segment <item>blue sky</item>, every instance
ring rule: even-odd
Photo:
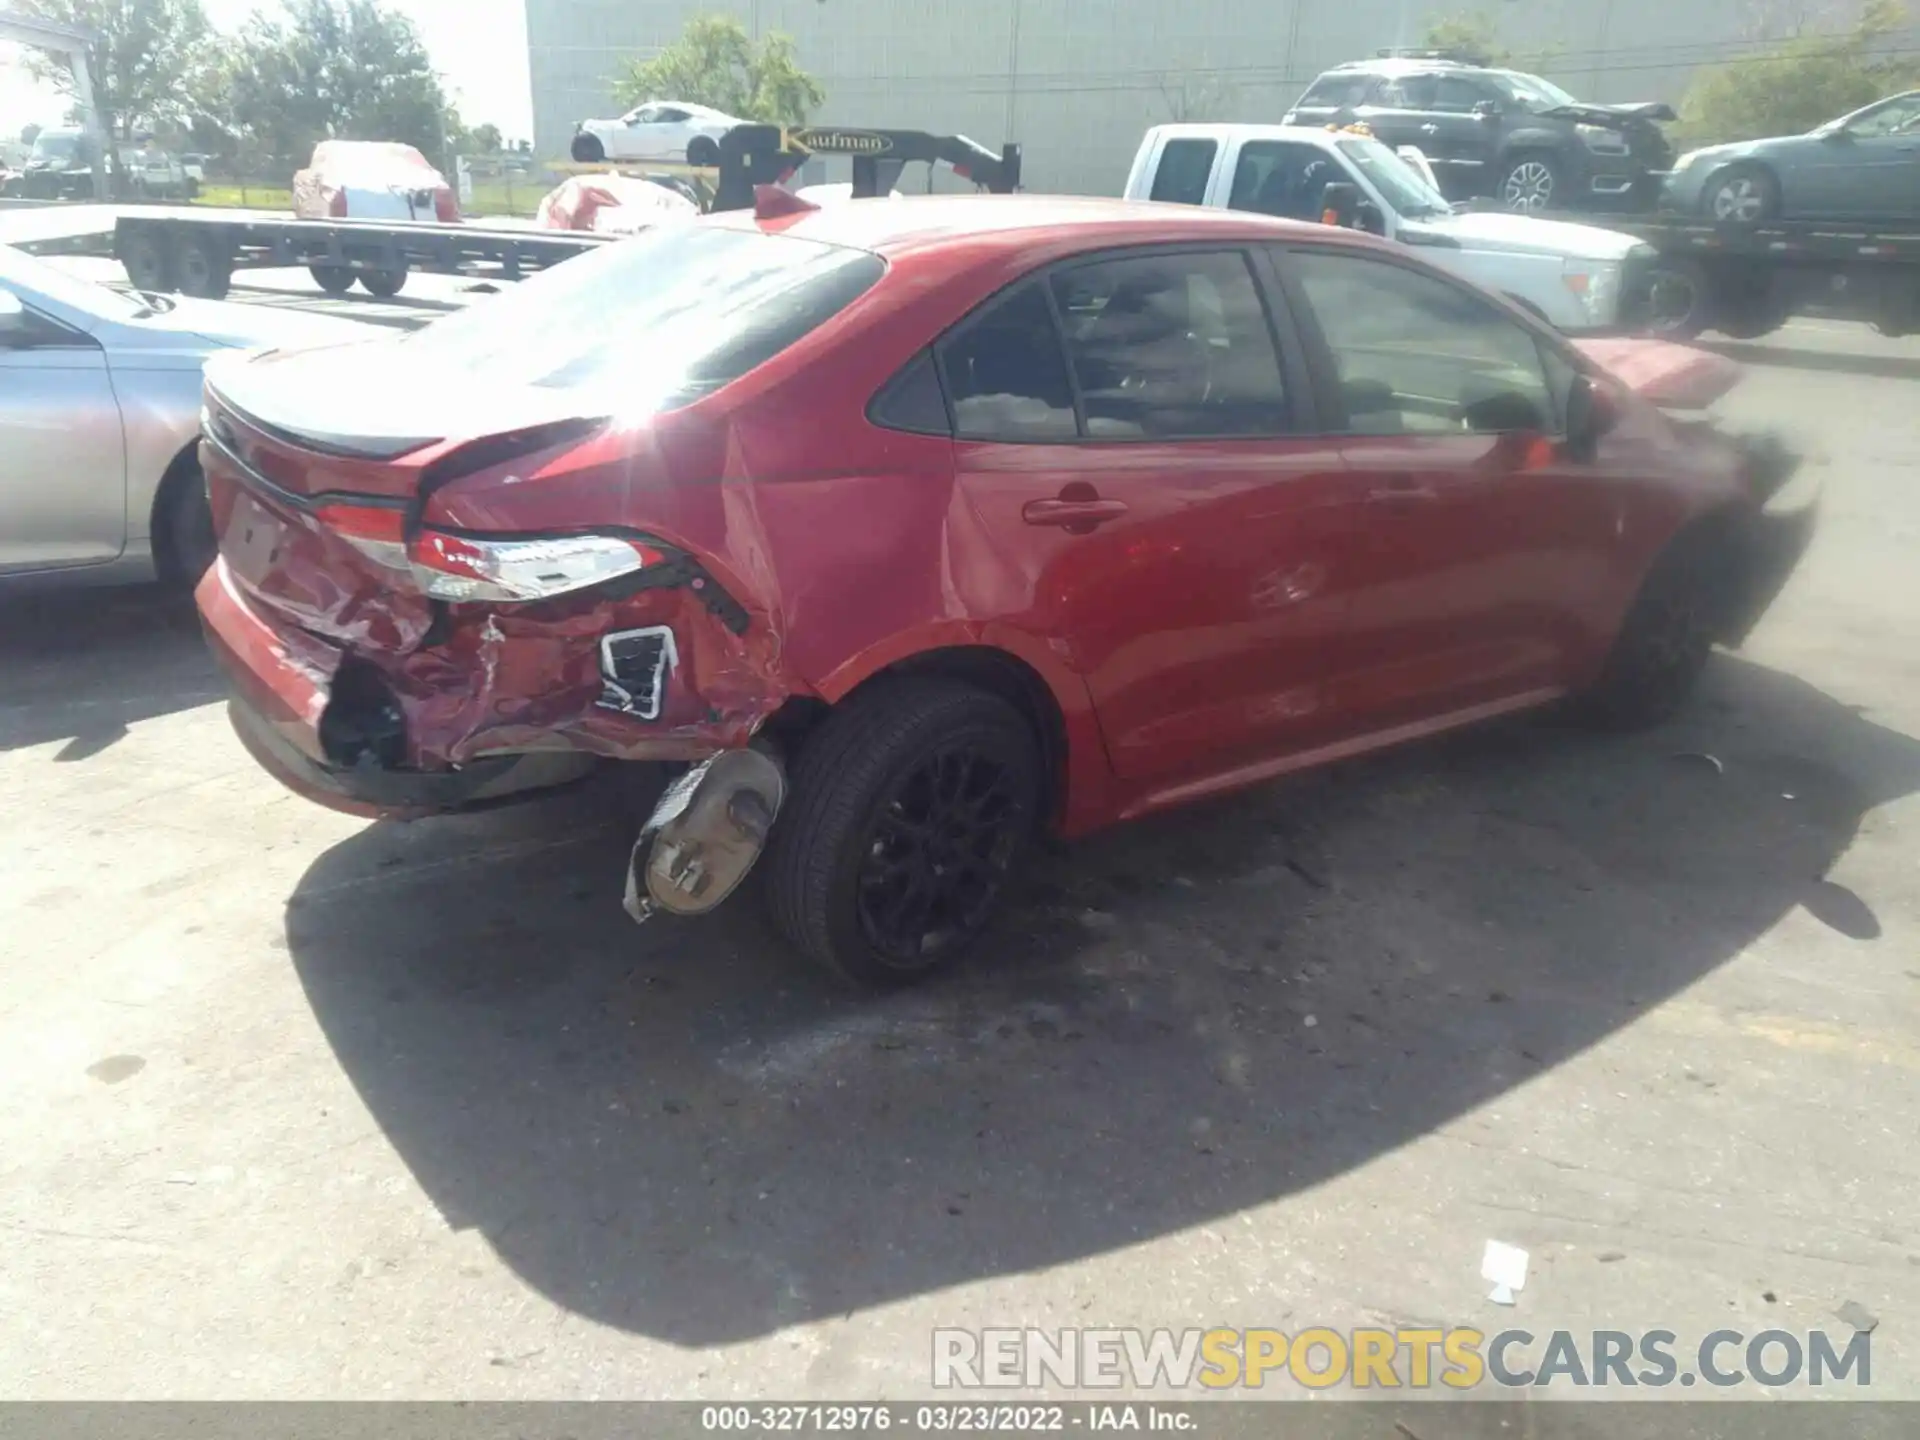
[[[412,17],[421,30],[438,69],[455,94],[463,117],[470,125],[491,121],[510,138],[530,137],[532,129],[523,0],[387,0],[391,5]],[[64,108],[60,99],[34,85],[20,66],[18,48],[0,43],[0,136],[11,137],[26,122],[57,123]],[[222,28],[236,28],[252,11],[277,9],[277,0],[203,0],[210,18]]]

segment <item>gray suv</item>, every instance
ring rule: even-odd
[[[1489,197],[1505,208],[1530,214],[1552,209],[1631,213],[1654,208],[1674,153],[1659,123],[1677,118],[1666,104],[1596,105],[1581,102],[1551,82],[1523,72],[1475,64],[1429,52],[1393,52],[1376,59],[1339,65],[1318,77],[1284,120],[1290,124],[1364,123],[1389,146],[1415,146],[1428,157],[1443,193],[1456,202]]]

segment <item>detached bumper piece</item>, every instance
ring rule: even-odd
[[[762,750],[750,747],[719,752],[683,774],[666,790],[637,839],[629,866],[623,903],[627,912],[638,924],[659,910],[681,915],[706,914],[738,888],[761,854],[786,793],[785,775],[778,761]]]

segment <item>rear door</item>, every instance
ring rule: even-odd
[[[1531,330],[1468,288],[1382,256],[1296,246],[1279,258],[1336,428],[1344,435],[1342,454],[1361,488],[1367,518],[1353,556],[1350,618],[1329,702],[1373,732],[1550,695],[1583,661],[1593,606],[1606,594],[1618,496],[1602,477],[1566,460],[1558,440],[1573,365]]]
[[[0,332],[0,573],[100,563],[119,557],[126,538],[126,468],[121,416],[105,354],[96,340],[32,307],[31,296],[8,290],[23,306],[22,324]]]
[[[1346,547],[1353,532],[1352,488],[1335,448],[1316,437],[1303,366],[1291,336],[1276,331],[1263,291],[1264,263],[1243,249],[1227,249],[1117,250],[1056,268],[1004,292],[942,341],[937,354],[954,418],[957,483],[1005,570],[1004,582],[1031,598],[1025,624],[1060,647],[1087,682],[1116,773],[1147,791],[1230,768],[1235,761],[1308,745],[1328,725],[1323,682],[1329,649],[1345,622]]]
[[[1392,147],[1407,145],[1424,147],[1423,143],[1431,138],[1431,133],[1423,128],[1433,120],[1432,109],[1438,89],[1438,77],[1432,73],[1412,72],[1387,77],[1373,93],[1359,112],[1359,116],[1382,142]]]

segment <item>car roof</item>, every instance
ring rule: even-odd
[[[817,210],[760,223],[751,211],[721,213],[701,222],[741,229],[760,224],[779,233],[893,256],[944,248],[983,254],[1031,247],[1039,234],[1056,243],[1069,231],[1085,238],[1090,245],[1176,243],[1191,240],[1346,236],[1361,244],[1367,236],[1245,212],[1178,204],[1085,197],[1017,194],[908,196],[854,200],[826,205]]]

